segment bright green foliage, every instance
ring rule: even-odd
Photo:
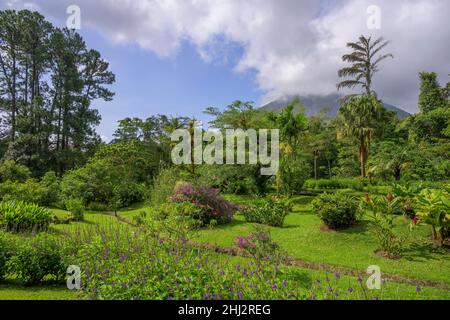
[[[387,256],[389,258],[399,258],[404,248],[405,239],[395,233],[394,228],[395,215],[401,212],[401,198],[394,198],[391,193],[387,196],[371,198],[367,194],[365,200],[362,204],[363,208],[370,212],[372,220],[370,222],[371,228],[370,230],[377,240],[379,245],[378,252],[383,255]]]
[[[53,216],[49,210],[34,204],[30,204],[20,201],[12,201],[8,202],[0,202],[0,225],[10,231],[39,231],[48,227],[48,225],[53,221]]]
[[[420,80],[421,84],[420,86],[419,105],[419,109],[421,113],[427,113],[440,108],[446,107],[447,103],[447,97],[445,96],[445,92],[443,88],[441,88],[437,80],[437,74],[433,72],[420,72]]]
[[[406,141],[383,141],[373,147],[373,155],[369,162],[369,176],[380,177],[388,181],[393,178],[398,181],[402,178],[402,174],[413,166],[413,157],[416,153]]]
[[[446,238],[450,237],[450,193],[440,190],[434,190],[424,189],[417,198],[417,214],[419,218],[419,221],[429,225],[432,227],[433,235],[433,239],[437,241],[442,245]]]
[[[10,273],[16,275],[19,280],[28,285],[37,284],[46,279],[59,280],[63,279],[66,274],[66,267],[64,266],[62,254],[58,241],[48,234],[43,233],[31,238],[25,239],[15,244],[14,253],[7,262],[7,266]]]
[[[67,200],[65,204],[66,208],[71,214],[72,215],[74,220],[76,221],[80,221],[84,220],[84,217],[85,207],[82,199],[74,199],[72,198]]]
[[[244,209],[243,208],[242,212],[247,222],[256,223],[262,224],[275,227],[283,227],[284,221],[291,211],[291,205],[286,201],[282,199],[273,199],[271,198],[261,203]]]
[[[311,175],[311,166],[309,162],[302,158],[298,157],[297,158],[290,156],[285,156],[280,159],[279,177],[278,178],[280,183],[279,190],[285,195],[289,196],[300,192],[303,188],[305,182]]]
[[[7,263],[10,258],[12,255],[14,250],[13,243],[9,237],[4,233],[0,231],[0,281],[4,279],[3,278],[7,273]]]
[[[34,179],[29,179],[24,183],[14,182],[8,181],[4,183],[0,184],[0,198],[4,201],[12,201],[16,200],[31,203],[35,203],[41,205],[45,205],[47,198],[47,191],[44,186]]]
[[[330,180],[322,179],[320,180],[307,180],[304,186],[306,189],[325,190],[342,189],[346,189],[363,190],[363,184],[360,179],[332,179]]]
[[[316,212],[325,225],[332,229],[339,230],[348,228],[356,224],[358,220],[358,206],[356,200],[351,196],[338,192],[334,194],[325,193],[316,198],[312,203],[314,212]]]
[[[15,182],[24,182],[30,178],[31,177],[31,173],[29,169],[25,166],[16,163],[15,161],[11,160],[6,160],[1,164],[0,169],[0,182],[4,182],[8,181]]]
[[[380,121],[382,120],[383,108],[380,102],[377,98],[368,96],[360,96],[349,99],[339,111],[338,120],[338,132],[342,137],[352,137],[359,146],[359,157],[361,169],[361,175],[364,179],[366,177],[367,163],[369,155],[369,150],[372,138],[378,134],[380,130]]]

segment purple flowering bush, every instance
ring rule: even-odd
[[[82,232],[72,236],[66,243],[71,243],[70,248],[81,248],[68,254],[67,263],[80,266],[82,270],[82,293],[85,298],[104,300],[181,300],[192,299],[196,300],[275,299],[306,299],[306,292],[300,293],[294,283],[290,283],[279,274],[275,275],[270,269],[274,267],[270,265],[259,266],[252,261],[240,262],[229,256],[220,256],[212,251],[198,249],[185,238],[160,237],[141,229],[131,234],[125,230],[105,230],[99,229],[94,233]]]
[[[272,264],[273,266],[272,270],[276,273],[281,265],[287,263],[288,261],[287,253],[281,248],[277,242],[273,241],[270,232],[263,227],[255,226],[255,228],[251,235],[247,236],[240,236],[235,239],[235,243],[236,247],[249,255],[255,262],[257,266],[261,267],[268,264]]]
[[[230,222],[235,211],[238,209],[237,206],[223,199],[219,194],[219,190],[217,189],[202,185],[194,185],[190,183],[184,183],[176,185],[174,192],[170,198],[171,201],[175,203],[183,203],[187,202],[192,204],[199,209],[192,218],[201,221],[202,225],[204,226],[212,224],[225,224]]]

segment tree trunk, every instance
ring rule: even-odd
[[[12,93],[11,91],[12,98],[11,119],[11,141],[13,142],[15,141],[16,121],[16,104],[17,106],[16,97],[16,78],[17,80],[16,71],[16,61],[15,50],[13,47],[12,52],[13,50],[12,73]]]
[[[314,157],[314,172],[315,180],[318,180],[317,164],[317,154],[315,154]]]
[[[367,147],[365,143],[364,137],[361,137],[360,142],[360,156],[361,174],[362,178],[366,178],[367,174],[366,172],[367,156],[368,152],[367,151]]]

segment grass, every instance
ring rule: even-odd
[[[74,300],[78,299],[77,292],[69,290],[65,286],[57,285],[50,285],[31,287],[25,287],[12,282],[10,283],[0,285],[0,300]]]
[[[392,260],[377,256],[374,252],[378,247],[368,228],[368,219],[364,218],[359,225],[341,232],[325,231],[321,228],[321,221],[311,210],[310,199],[303,197],[294,205],[293,213],[287,217],[283,228],[269,228],[274,239],[294,258],[312,262],[323,263],[360,270],[364,270],[371,265],[379,265],[382,272],[414,279],[436,281],[446,284],[450,284],[450,257],[448,249],[435,248],[427,239],[429,235],[428,226],[420,227],[409,234],[409,222],[402,217],[398,217],[396,221],[396,230],[408,237],[411,244],[406,249],[402,258],[397,260]],[[250,234],[253,228],[252,224],[246,222],[242,215],[236,215],[231,224],[220,226],[212,230],[203,230],[197,234],[197,241],[206,242],[227,247],[233,246],[236,237]]]
[[[428,227],[420,227],[410,234],[408,228],[409,222],[400,217],[396,221],[396,230],[408,237],[411,244],[406,250],[402,258],[397,260],[390,260],[373,254],[377,246],[368,228],[368,219],[364,218],[359,225],[344,231],[336,232],[323,230],[320,219],[312,212],[311,201],[315,198],[310,196],[297,196],[292,198],[293,212],[287,217],[283,228],[269,228],[274,239],[294,258],[304,261],[329,265],[364,272],[369,265],[379,265],[381,272],[410,279],[425,280],[446,286],[450,285],[450,256],[448,250],[435,248],[427,239],[430,233]],[[77,299],[77,293],[66,289],[65,286],[52,285],[33,287],[24,287],[12,282],[0,286],[0,299],[42,300],[68,300]],[[301,288],[310,288],[318,279],[324,283],[328,277],[342,296],[346,294],[350,298],[357,298],[348,292],[348,288],[359,286],[356,277],[343,274],[338,280],[324,271],[292,266],[285,269],[287,279],[297,282]],[[195,236],[194,241],[220,245],[226,247],[232,247],[237,236],[251,234],[254,224],[247,223],[241,215],[236,215],[230,224],[199,231]],[[377,295],[383,299],[450,299],[450,291],[429,286],[422,287],[420,292],[416,292],[416,285],[387,281]],[[120,225],[131,230],[134,227],[120,221],[110,213],[85,212],[85,221],[51,226],[54,232],[69,232],[103,226]],[[138,204],[119,212],[120,217],[130,221],[141,212],[150,209],[146,204]],[[244,196],[226,195],[227,200],[240,204],[256,204],[261,200],[252,196]],[[51,209],[58,216],[63,217],[69,214],[66,210]],[[233,257],[237,260],[246,258]],[[359,197],[362,192],[354,194]]]

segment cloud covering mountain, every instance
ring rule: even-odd
[[[389,49],[395,56],[394,60],[385,62],[375,80],[374,87],[382,99],[411,112],[417,112],[418,72],[426,70],[438,72],[442,83],[449,81],[447,76],[450,71],[450,29],[447,24],[450,13],[450,0],[343,0],[339,1],[321,0],[245,0],[96,0],[77,0],[81,9],[83,26],[95,29],[113,42],[119,44],[134,43],[164,59],[175,57],[186,41],[196,47],[199,54],[207,64],[225,57],[230,46],[240,46],[243,53],[234,69],[238,72],[254,71],[256,85],[265,93],[264,102],[287,95],[324,95],[336,93],[337,71],[343,65],[340,58],[346,52],[345,43],[356,39],[361,34],[378,36],[382,35],[392,41]],[[38,9],[47,16],[64,21],[67,7],[72,4],[73,0],[3,0],[2,8],[31,8]],[[371,30],[367,28],[368,8],[376,4],[381,10],[381,30]]]

